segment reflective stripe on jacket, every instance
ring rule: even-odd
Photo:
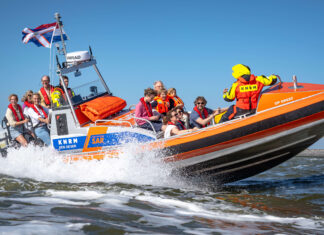
[[[236,82],[232,85],[231,89],[223,95],[224,101],[233,101],[236,97],[237,103],[236,101],[236,106],[241,109],[248,110],[256,109],[259,96],[264,86],[272,85],[276,82],[276,78],[272,76],[268,78],[262,75],[261,76],[249,75],[244,75],[238,78]]]
[[[170,103],[168,98],[165,100],[163,100],[159,97],[160,98],[156,99],[157,103],[156,109],[159,113],[163,114],[168,112],[169,111]]]

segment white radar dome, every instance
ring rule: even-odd
[[[68,53],[66,55],[66,62],[69,64],[79,64],[83,62],[87,61],[91,59],[88,51],[78,51],[74,52]]]

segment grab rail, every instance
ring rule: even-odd
[[[94,126],[97,126],[97,122],[107,122],[120,123],[124,123],[128,124],[131,128],[133,128],[133,124],[132,126],[131,122],[122,120],[114,120],[106,119],[102,119],[100,120],[96,120],[94,124],[96,125]]]
[[[135,123],[137,123],[136,120],[141,120],[149,123],[152,128],[153,131],[155,135],[157,134],[152,123],[148,120],[143,118],[135,117],[134,115],[134,119]]]

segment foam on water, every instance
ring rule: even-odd
[[[106,182],[111,183],[118,182],[134,184],[143,184],[171,186],[179,186],[180,182],[171,175],[171,166],[166,164],[161,161],[161,156],[159,151],[148,151],[136,154],[138,148],[136,144],[129,144],[123,151],[119,158],[106,158],[100,161],[95,160],[89,161],[83,160],[69,163],[63,162],[63,157],[50,148],[40,148],[31,146],[26,148],[22,148],[18,150],[9,150],[7,158],[0,158],[0,174],[8,175],[20,178],[30,178],[38,181],[53,182],[68,182],[73,183],[90,182]]]

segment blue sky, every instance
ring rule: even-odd
[[[7,98],[10,93],[17,93],[20,98],[27,89],[37,91],[41,86],[40,79],[42,75],[49,73],[49,49],[37,47],[30,43],[26,45],[21,42],[23,27],[34,28],[42,24],[54,22],[54,13],[59,12],[63,18],[64,28],[71,40],[66,43],[68,51],[86,50],[91,45],[100,70],[112,92],[126,100],[128,105],[135,104],[143,94],[143,89],[149,87],[156,80],[163,80],[167,88],[175,87],[189,109],[193,107],[193,101],[197,95],[205,95],[209,107],[227,106],[231,104],[222,100],[222,89],[230,87],[234,79],[231,75],[231,66],[240,63],[249,65],[255,75],[279,74],[284,81],[289,81],[295,73],[300,82],[317,83],[324,83],[323,75],[324,29],[324,0],[275,0],[271,1],[249,0],[242,1],[234,0],[221,1],[213,0],[165,0],[161,1],[147,0],[65,1],[33,1],[1,0],[0,18],[3,33],[0,39],[1,44],[1,66],[2,78],[0,106],[1,111],[4,115],[8,102]],[[324,148],[323,138],[317,146]],[[73,88],[73,79],[69,82]],[[55,86],[58,78],[54,78]]]

